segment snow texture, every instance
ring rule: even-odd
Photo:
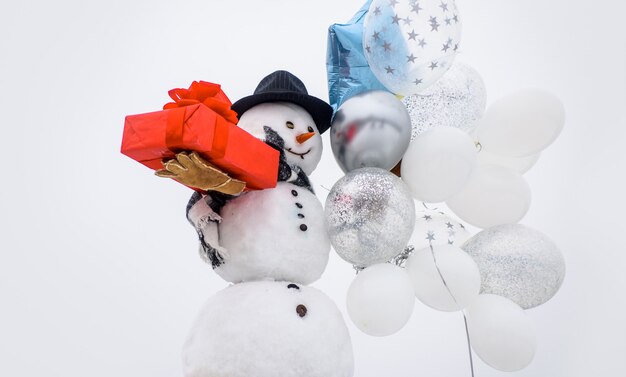
[[[219,226],[219,243],[228,253],[228,258],[214,270],[224,279],[234,283],[257,280],[283,280],[306,284],[311,283],[319,278],[327,265],[330,249],[330,244],[324,223],[324,214],[322,206],[316,196],[306,189],[286,182],[279,182],[276,188],[245,193],[227,203],[220,212],[222,220]]]
[[[219,292],[208,300],[197,318],[183,349],[184,377],[352,377],[354,365],[351,342],[348,331],[339,310],[328,297],[316,289],[287,282],[273,282],[264,281],[236,284]]]

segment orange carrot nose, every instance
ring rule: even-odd
[[[297,142],[300,144],[302,144],[315,135],[315,132],[308,132],[310,133],[305,133],[297,135],[296,138]]]

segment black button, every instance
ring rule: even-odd
[[[305,216],[303,214],[299,213],[298,214],[297,216],[300,218],[304,218]]]
[[[294,196],[298,196],[298,192],[295,190],[291,190],[292,195]]]
[[[300,203],[295,203],[298,208],[303,208],[302,204]]]
[[[304,317],[307,313],[307,307],[301,304],[297,306],[296,309],[297,314],[301,317]]]
[[[308,228],[306,224],[301,224],[300,226],[300,230],[302,231],[306,231]]]

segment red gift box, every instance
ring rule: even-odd
[[[121,152],[127,156],[154,170],[163,169],[162,160],[174,158],[176,153],[183,151],[194,151],[233,178],[246,182],[246,189],[262,189],[275,187],[277,182],[279,155],[278,151],[248,133],[236,125],[237,119],[236,114],[230,109],[231,103],[218,84],[200,81],[192,83],[189,89],[173,89],[168,93],[174,101],[165,105],[162,111],[127,116],[125,120]]]

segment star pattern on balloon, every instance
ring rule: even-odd
[[[429,22],[431,27],[431,31],[439,31],[438,29],[440,25],[437,20],[437,17],[433,17],[435,16],[431,17],[430,18]]]
[[[416,2],[416,3],[412,5],[412,7],[411,11],[419,15],[420,11],[424,9],[420,7],[419,3]]]
[[[391,17],[391,25],[399,25],[402,20],[404,25],[411,25],[413,20],[407,15],[405,18],[400,17],[396,12]],[[415,28],[408,32],[407,33],[409,40],[415,40],[420,48],[424,48],[428,43],[426,38],[417,39],[418,33],[415,32]],[[430,27],[430,32],[438,32],[440,27],[442,26],[437,17],[438,16],[430,16],[427,21]],[[418,14],[423,10],[418,1],[411,0],[411,11]],[[448,40],[443,46],[442,51],[446,52],[453,47],[453,40],[449,37]],[[458,15],[454,14],[452,18],[446,17],[444,21],[446,25],[451,25],[453,20],[456,24],[458,21]],[[382,32],[380,31],[374,31],[372,38],[376,41],[380,40]],[[441,8],[443,12],[449,12],[448,4],[442,1],[439,7]],[[391,51],[391,45],[388,41],[382,44],[383,49],[387,52]],[[380,15],[382,12],[381,8],[378,6],[374,8],[373,14]],[[388,3],[393,9],[400,2],[396,0],[393,0]],[[454,44],[454,51],[458,50],[458,44]],[[371,54],[371,48],[368,44],[369,49],[365,49]]]
[[[470,236],[469,232],[465,230],[463,224],[456,220],[437,208],[430,208],[424,204],[424,210],[417,210],[416,222],[413,234],[407,246],[404,250],[405,255],[415,250],[419,250],[429,246],[446,245],[450,245],[461,246]]]
[[[454,25],[460,21],[454,0],[434,0],[430,1],[406,0],[374,0],[366,24],[364,42],[364,49],[372,70],[383,75],[386,79],[398,86],[406,88],[397,92],[419,92],[424,87],[432,84],[434,79],[440,77],[450,66],[460,42],[460,29]],[[371,59],[375,59],[380,64],[372,64]]]

